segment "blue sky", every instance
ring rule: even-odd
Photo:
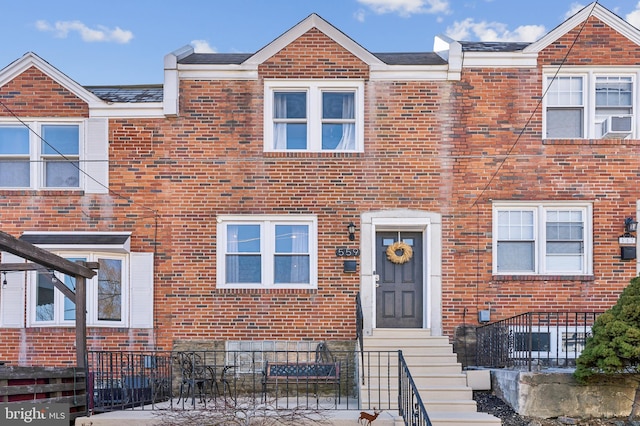
[[[0,50],[0,69],[29,52],[35,53],[82,85],[118,85],[163,83],[163,56],[190,43],[200,51],[253,53],[264,46],[312,13],[318,14],[371,52],[432,51],[434,35],[446,34],[457,40],[512,41],[533,41],[563,22],[569,16],[590,3],[586,1],[560,0],[225,0],[19,0],[0,0],[3,19],[0,31],[3,46]],[[600,0],[601,4],[640,28],[640,0]]]

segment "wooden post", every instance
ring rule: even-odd
[[[76,277],[76,295],[75,299],[76,317],[76,364],[79,369],[86,369],[87,352],[86,331],[86,282],[85,277],[78,275]]]

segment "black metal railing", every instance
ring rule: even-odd
[[[359,369],[361,355],[354,351],[330,351],[324,343],[314,344],[307,342],[306,349],[294,350],[279,350],[279,342],[261,342],[263,350],[243,350],[148,352],[90,351],[88,355],[88,379],[91,413],[138,408],[158,410],[184,409],[228,406],[267,405],[276,409],[306,408],[314,410],[354,410],[375,407],[386,410],[397,410],[398,396],[398,351],[363,351],[362,359],[366,360],[366,368]],[[366,375],[366,387],[360,385],[362,373]]]
[[[587,337],[591,336],[591,328],[600,312],[530,312],[486,325],[478,327],[476,331],[477,342],[476,347],[476,364],[483,367],[498,368],[523,368],[529,370],[556,367],[572,367],[584,348]]]
[[[399,413],[403,417],[405,425],[410,426],[430,426],[432,425],[423,402],[403,356],[402,351],[398,351],[399,385],[398,401]]]
[[[360,293],[357,293],[356,298],[356,339],[358,343],[360,351],[361,363],[362,368],[364,369],[364,317],[363,313]],[[365,383],[365,375],[363,370],[361,377],[363,386]]]
[[[88,367],[87,384],[90,412],[100,412],[118,410],[133,407],[155,406],[156,404],[170,400],[171,394],[172,356],[170,352],[116,351],[89,351],[88,356]]]

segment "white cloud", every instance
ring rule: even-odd
[[[449,0],[358,0],[358,2],[368,7],[378,14],[395,13],[399,14],[401,16],[407,17],[413,14],[420,14],[424,13],[431,14],[437,14],[439,13],[446,14],[450,13],[449,4]]]
[[[637,28],[640,28],[640,0],[636,6],[636,9],[625,16],[626,21],[630,22],[629,23]]]
[[[122,44],[126,44],[134,37],[132,32],[118,27],[111,29],[100,25],[93,29],[88,27],[83,23],[79,21],[58,21],[53,24],[43,20],[36,21],[36,27],[39,31],[48,32],[53,32],[56,37],[62,38],[66,38],[70,32],[77,32],[83,41],[90,42],[114,42]]]
[[[365,20],[366,13],[365,12],[363,9],[358,9],[354,14],[354,18],[359,22],[364,22]]]
[[[564,18],[567,19],[574,15],[585,7],[587,5],[580,4],[582,3],[573,2],[570,6],[569,10],[566,12]]]
[[[509,31],[506,24],[495,22],[475,22],[472,18],[468,18],[463,21],[457,21],[451,26],[447,27],[445,34],[455,40],[471,40],[476,39],[482,41],[499,41],[503,42],[514,41],[519,41],[530,42],[539,39],[546,31],[544,26],[538,25],[526,25],[518,27],[514,31]]]
[[[194,52],[199,53],[216,53],[217,51],[215,48],[211,47],[207,41],[205,40],[194,40],[189,44],[194,47]]]

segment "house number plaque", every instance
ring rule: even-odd
[[[356,248],[353,249],[349,248],[337,248],[336,251],[336,256],[339,257],[344,257],[359,256],[360,252],[360,250]]]

